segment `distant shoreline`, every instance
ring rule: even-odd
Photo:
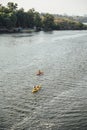
[[[37,31],[45,31],[62,30],[87,30],[87,25],[86,25],[81,22],[85,22],[87,21],[86,17],[80,18],[82,17],[74,17],[66,16],[66,15],[64,16],[46,13],[40,13],[36,11],[35,10],[34,8],[30,9],[27,11],[26,11],[22,8],[18,9],[18,5],[17,3],[9,2],[8,2],[6,6],[0,5],[0,33],[29,33]]]
[[[4,34],[7,33],[5,34],[18,33],[29,33],[36,32],[43,31],[46,32],[44,30],[40,30],[38,31],[34,29],[22,29],[20,30],[16,28],[12,29],[8,29],[4,28],[6,29],[0,29],[0,34]],[[87,29],[63,29],[59,30],[45,30],[48,31],[71,31],[69,30],[73,31],[76,31],[81,30],[79,31],[86,30],[87,30]]]
[[[15,28],[11,29],[3,28],[4,29],[0,29],[0,34],[7,33],[28,33],[35,32],[35,30],[33,29],[23,29]]]

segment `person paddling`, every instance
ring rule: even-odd
[[[39,69],[37,75],[42,75],[44,73],[41,71]]]

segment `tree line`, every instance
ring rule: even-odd
[[[79,29],[77,30],[82,29],[87,29],[87,26],[83,25],[82,23],[69,20],[62,19],[61,21],[57,19],[57,21],[54,16],[54,15],[48,13],[44,14],[40,14],[39,12],[35,11],[35,9],[34,8],[30,9],[26,12],[25,12],[23,8],[18,9],[18,5],[17,3],[9,2],[8,1],[7,6],[4,6],[0,4],[0,29],[3,28],[11,29],[14,28],[20,28],[18,27],[25,28],[32,28],[36,27],[37,30],[41,30],[41,29],[49,31],[47,30],[66,30],[66,29],[70,30],[73,29],[71,30]]]

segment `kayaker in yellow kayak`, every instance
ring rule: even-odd
[[[40,91],[41,86],[39,85],[35,85],[37,86],[34,86],[32,91],[33,93],[38,91],[39,89]]]

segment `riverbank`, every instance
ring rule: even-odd
[[[43,31],[65,31],[63,30],[67,31],[71,31],[69,30],[73,31],[77,30],[75,31],[82,30],[87,30],[87,29],[63,29],[55,30],[47,29],[49,30],[41,29],[38,30],[34,29],[28,29],[30,28],[26,29],[22,29],[16,28],[12,29],[2,28],[4,29],[0,29],[0,34],[9,33],[9,34],[12,33],[28,33],[37,32],[42,30]]]
[[[9,29],[5,28],[1,28],[0,31],[0,33],[29,33],[37,31],[35,29],[31,29],[27,28],[28,29],[16,28]]]

